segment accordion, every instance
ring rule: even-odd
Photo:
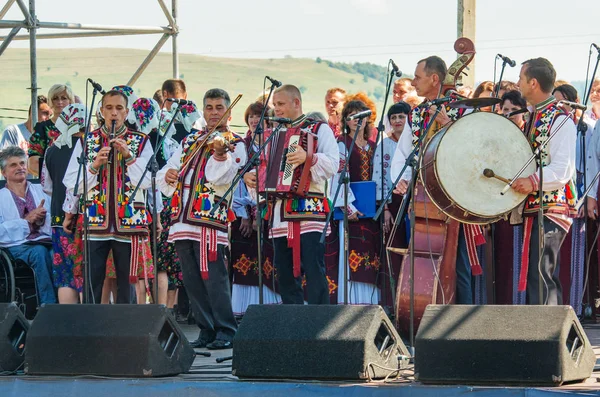
[[[262,194],[267,194],[282,198],[289,197],[305,197],[309,192],[311,181],[310,167],[313,159],[313,155],[316,151],[317,137],[309,128],[289,128],[287,129],[281,129],[272,139],[268,146],[267,157],[262,159],[259,168],[258,186],[259,188],[258,192]],[[297,167],[287,162],[287,154],[297,151],[295,145],[297,145],[305,150],[307,154],[305,162]]]

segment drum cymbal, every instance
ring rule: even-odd
[[[484,97],[482,98],[475,98],[456,101],[450,103],[447,105],[451,108],[457,108],[468,109],[486,107],[495,105],[501,103],[501,99],[493,97]]]

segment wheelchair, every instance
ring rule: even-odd
[[[16,302],[20,309],[24,314],[27,319],[32,320],[37,312],[39,305],[37,286],[35,275],[32,269],[23,261],[14,259],[7,250],[0,248],[0,302],[7,303]]]
[[[8,250],[0,248],[0,303],[5,303],[16,302],[20,309],[24,314],[27,319],[32,320],[37,312],[39,305],[37,286],[34,272],[25,262],[14,259]],[[4,187],[6,181],[0,180],[0,188]],[[32,183],[39,183],[39,180],[31,180]]]

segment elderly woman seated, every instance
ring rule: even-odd
[[[27,181],[27,157],[24,151],[16,146],[9,146],[0,152],[0,170],[6,181],[6,186],[0,190],[0,247],[8,251],[15,260],[21,260],[33,269],[37,285],[39,303],[56,303],[56,298],[51,277],[51,269],[52,263],[51,246],[50,198],[43,191],[40,185],[33,184]]]

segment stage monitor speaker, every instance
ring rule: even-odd
[[[172,316],[167,313],[167,309],[161,305],[42,305],[28,334],[28,343],[25,355],[25,373],[35,375],[91,375],[133,377],[151,377],[173,375],[188,372],[194,360],[195,354],[187,339]]]
[[[400,358],[408,356],[406,348],[383,309],[379,306],[309,305],[251,305],[245,314],[233,342],[233,374],[241,378],[353,379],[382,378],[399,368]]]
[[[29,330],[29,323],[24,316],[15,303],[2,303],[0,306],[0,373],[17,371],[23,365],[25,352],[26,340]]]
[[[480,306],[462,305],[429,305],[425,311],[416,336],[415,347],[415,378],[424,383],[444,384],[448,383],[477,384],[556,386],[590,377],[596,361],[592,347],[571,306],[513,306],[491,305]]]

